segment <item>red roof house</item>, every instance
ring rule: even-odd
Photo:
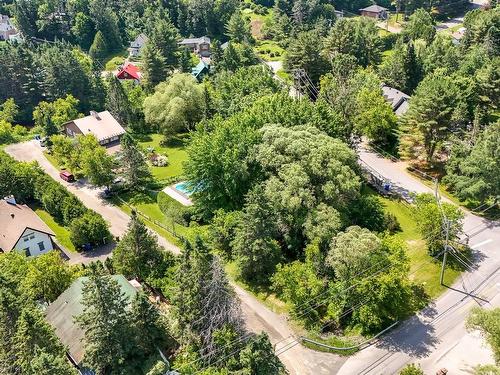
[[[140,73],[137,66],[134,65],[130,63],[126,63],[128,64],[123,65],[116,75],[117,79],[131,79],[139,81],[140,79]]]

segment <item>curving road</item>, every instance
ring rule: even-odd
[[[349,358],[337,373],[341,375],[364,374],[396,374],[408,363],[419,363],[426,374],[434,374],[444,366],[452,374],[470,374],[472,367],[478,364],[494,363],[491,352],[477,332],[467,333],[464,322],[472,306],[481,306],[488,308],[500,306],[500,223],[487,220],[465,212],[464,230],[469,237],[469,244],[473,250],[475,266],[473,270],[464,273],[462,278],[446,292],[420,313],[401,324],[399,328],[384,336],[371,346]],[[406,172],[406,165],[401,162],[393,162],[362,148],[359,152],[360,159],[387,179],[409,191],[420,193],[433,191]],[[464,289],[470,293],[481,298],[474,298],[462,292]]]

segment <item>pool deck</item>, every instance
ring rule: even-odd
[[[182,205],[187,206],[192,206],[193,202],[189,199],[189,197],[178,190],[173,186],[169,186],[163,189],[163,191],[168,195],[182,204]]]

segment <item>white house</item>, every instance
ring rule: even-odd
[[[37,256],[54,249],[52,238],[56,234],[41,220],[32,209],[25,205],[17,204],[13,196],[0,200],[0,251],[4,252],[17,251],[25,253],[28,256]]]
[[[130,47],[128,49],[129,53],[131,57],[136,57],[140,55],[141,53],[142,48],[144,47],[148,40],[148,38],[145,34],[141,33],[142,34],[139,34],[135,40],[130,43]]]

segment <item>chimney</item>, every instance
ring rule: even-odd
[[[4,198],[5,201],[10,204],[15,205],[17,204],[14,196],[13,195],[9,195]]]
[[[101,120],[101,119],[99,115],[96,111],[90,111],[90,115],[97,119],[97,120]]]

